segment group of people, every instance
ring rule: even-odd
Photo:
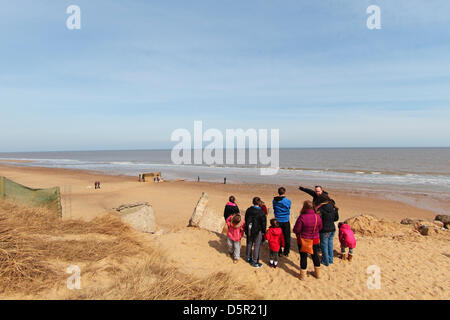
[[[268,241],[269,253],[269,267],[277,268],[281,254],[288,258],[290,252],[291,234],[290,214],[292,201],[286,197],[286,191],[285,187],[280,187],[272,202],[274,218],[270,220],[270,225],[267,229],[267,205],[258,197],[254,197],[251,205],[246,211],[243,218],[234,196],[230,196],[224,211],[224,217],[228,226],[227,241],[230,255],[236,264],[240,258],[241,239],[246,235],[246,260],[253,268],[261,268],[263,264],[259,263],[261,245],[264,241]],[[333,242],[336,231],[335,222],[339,220],[339,212],[335,202],[321,186],[316,186],[314,190],[299,186],[300,190],[311,195],[314,199],[304,201],[303,206],[292,230],[296,236],[300,258],[300,280],[305,279],[306,275],[308,253],[311,255],[314,267],[314,277],[320,278],[320,265],[328,266],[332,264],[334,255]],[[357,244],[354,234],[349,225],[341,222],[338,224],[341,249],[340,257],[345,260],[351,261],[353,257],[353,250]]]
[[[95,181],[94,184],[95,189],[100,189],[100,181]]]

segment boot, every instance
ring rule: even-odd
[[[347,259],[349,263],[350,262],[352,261],[352,259],[353,255],[349,254]]]
[[[305,270],[301,269],[300,272],[300,274],[299,279],[301,280],[305,280],[306,276],[306,268]]]
[[[320,267],[314,267],[314,277],[317,279],[321,278],[320,277]]]

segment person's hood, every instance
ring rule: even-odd
[[[340,229],[345,230],[349,230],[352,228],[347,224],[342,224],[340,228]]]
[[[285,196],[277,196],[273,198],[275,199],[274,200],[278,202],[283,200],[284,198],[285,200]]]
[[[241,220],[238,225],[232,226],[232,227],[237,229],[242,227],[243,223],[243,221]]]
[[[279,227],[270,227],[270,230],[271,228],[273,234],[277,236],[281,235],[282,233],[282,229]]]
[[[241,220],[238,224],[233,226],[233,223],[230,221],[232,227],[235,228],[240,228],[241,227],[243,223],[243,219],[241,219]]]
[[[227,202],[226,205],[229,206],[237,206],[237,204],[232,202]]]
[[[329,202],[325,202],[320,204],[316,207],[316,210],[318,210],[322,208],[328,211],[329,211],[333,208],[333,204]]]

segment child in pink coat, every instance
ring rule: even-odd
[[[351,261],[353,256],[353,250],[356,246],[356,240],[353,232],[350,226],[341,222],[338,224],[339,230],[339,239],[341,246],[341,259]],[[349,248],[349,252],[347,257],[346,251],[346,248]]]
[[[245,223],[242,219],[240,214],[238,212],[237,214],[231,215],[227,218],[226,222],[228,226],[227,242],[229,249],[229,253],[232,258],[234,263],[237,263],[240,257],[241,240],[243,236]]]

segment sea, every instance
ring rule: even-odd
[[[125,175],[134,176],[146,172],[161,171],[164,178],[170,180],[182,179],[186,180],[216,182],[225,183],[256,183],[295,186],[310,186],[321,185],[325,188],[372,193],[376,193],[386,198],[396,200],[444,214],[450,214],[450,148],[287,148],[279,150],[279,169],[276,175],[261,175],[258,166],[248,164],[226,165],[220,164],[210,165],[174,164],[171,155],[173,150],[143,150],[30,152],[0,153],[0,160],[19,160],[21,166],[31,166],[73,169],[95,171],[113,175]],[[246,150],[247,160],[250,150]]]

